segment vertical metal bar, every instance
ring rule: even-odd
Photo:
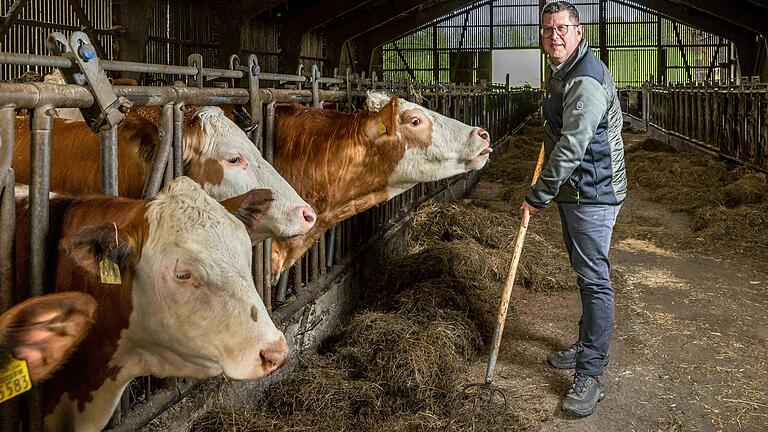
[[[254,281],[255,286],[258,293],[262,300],[264,299],[264,268],[262,264],[263,256],[263,242],[258,244],[253,247],[252,264],[252,270]]]
[[[173,165],[173,179],[183,175],[184,126],[185,107],[183,103],[177,103],[174,105],[173,118]]]
[[[12,264],[13,256],[13,246],[15,231],[15,220],[14,175],[12,167],[13,155],[15,142],[14,131],[15,110],[13,106],[5,106],[0,109],[0,177],[2,177],[2,204],[0,204],[0,223],[4,235],[0,236],[0,313],[10,308],[14,302],[12,296],[13,268]]]
[[[263,147],[263,155],[267,162],[272,164],[273,160],[275,141],[275,123],[276,107],[274,101],[267,105],[265,132],[265,139]],[[271,262],[272,240],[267,238],[264,243],[262,266],[264,266],[263,277],[263,282],[265,293],[264,301],[267,309],[271,311],[272,295],[272,266]],[[261,117],[261,104],[259,103],[256,109],[259,109],[259,117]],[[283,301],[286,299],[283,296]]]
[[[13,245],[15,234],[15,206],[14,183],[14,170],[9,168],[6,172],[2,193],[2,201],[0,205],[0,221],[4,233],[0,238],[0,314],[8,309],[13,305],[14,301],[12,293],[13,269]]]
[[[158,130],[159,136],[159,141],[157,146],[154,151],[153,160],[149,175],[146,181],[142,196],[146,199],[155,196],[159,192],[161,185],[166,165],[167,165],[171,154],[174,122],[173,117],[173,104],[169,103],[160,108],[159,126]]]
[[[45,239],[48,228],[48,200],[50,185],[50,142],[53,119],[53,109],[50,104],[33,110],[32,122],[30,155],[31,173],[29,197],[30,221],[30,291],[33,296],[44,294],[44,282],[43,278],[45,267]]]
[[[320,102],[319,98],[319,84],[318,80],[321,76],[320,72],[316,64],[313,64],[311,70],[312,99],[313,103],[313,107],[318,108],[322,108],[321,100]]]
[[[117,166],[118,162],[117,153],[117,125],[108,130],[100,132],[101,146],[101,190],[102,194],[114,196],[118,196],[118,187]]]
[[[328,234],[328,240],[326,244],[327,248],[326,253],[326,267],[331,268],[334,264],[336,241],[336,226],[334,225],[329,229]]]
[[[302,264],[305,259],[301,258],[293,265],[294,273],[294,294],[298,293],[302,288]]]
[[[164,176],[163,180],[164,184],[169,184],[173,179],[173,157],[174,157],[172,152],[169,152],[167,161],[166,162]]]
[[[272,239],[268,237],[263,243],[261,262],[257,264],[263,269],[262,274],[263,300],[268,312],[272,312],[272,276],[271,261]]]
[[[31,121],[32,128],[31,135],[30,161],[31,165],[30,192],[29,198],[30,226],[29,240],[30,244],[30,271],[29,280],[31,297],[44,294],[44,284],[46,247],[45,242],[49,225],[50,156],[51,131],[53,123],[54,108],[48,104],[34,109]],[[30,431],[36,432],[43,430],[43,414],[41,410],[41,397],[40,390],[33,389],[28,399],[29,405]]]
[[[312,282],[316,281],[319,274],[319,255],[318,253],[319,241],[315,241],[311,249],[311,255],[310,253],[311,260],[309,266],[310,268],[308,282]]]
[[[245,75],[248,80],[250,111],[251,117],[257,126],[256,132],[254,135],[254,142],[258,148],[262,149],[262,135],[264,130],[263,119],[263,110],[259,90],[260,83],[259,79],[260,69],[257,58],[254,54],[250,54],[247,59],[247,65],[248,71]]]
[[[320,276],[326,274],[326,232],[323,232],[320,236],[318,244],[318,267]]]
[[[276,108],[274,101],[267,104],[266,114],[265,135],[264,158],[270,163],[272,163],[275,134],[275,124]]]
[[[14,134],[15,106],[3,106],[0,110],[0,179],[0,190],[2,194],[0,198],[0,225],[4,231],[0,238],[0,313],[4,312],[14,304],[14,299],[12,294],[13,282],[13,265],[14,252],[13,247],[15,236],[15,205],[14,172],[11,166],[13,159],[15,139]],[[16,430],[20,421],[19,414],[19,400],[12,400],[0,405],[0,430]]]
[[[277,287],[276,300],[279,304],[285,302],[290,271],[290,268],[280,275]]]
[[[334,227],[334,231],[335,235],[332,237],[334,238],[333,245],[333,259],[337,262],[342,259],[343,255],[344,235],[345,237],[344,225],[344,221]]]

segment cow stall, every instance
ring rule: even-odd
[[[726,85],[717,85],[712,83],[660,86],[648,83],[640,89],[629,92],[628,101],[637,101],[634,107],[630,104],[627,112],[638,126],[647,131],[655,138],[680,148],[690,146],[724,159],[766,172],[766,148],[768,144],[768,125],[766,121],[768,110],[767,88],[764,83],[736,82]]]
[[[12,232],[14,203],[12,158],[15,133],[13,123],[18,110],[30,110],[33,165],[29,190],[32,219],[30,258],[32,266],[30,285],[33,296],[45,293],[42,256],[49,223],[47,217],[51,137],[57,133],[52,121],[57,108],[81,108],[91,128],[101,135],[102,194],[116,195],[121,180],[117,175],[117,127],[130,109],[146,106],[159,106],[159,145],[156,149],[142,196],[155,196],[162,185],[183,173],[184,112],[186,106],[227,104],[247,106],[248,117],[243,126],[252,133],[251,138],[268,162],[274,153],[275,113],[277,105],[296,102],[320,107],[327,104],[343,110],[357,109],[367,90],[382,90],[418,101],[436,111],[471,124],[485,125],[496,143],[534,111],[538,92],[501,86],[492,87],[453,85],[420,86],[414,83],[381,81],[374,75],[369,78],[348,72],[343,76],[323,77],[315,66],[306,77],[301,68],[296,75],[261,72],[256,55],[250,55],[243,66],[235,55],[230,60],[231,69],[205,68],[200,55],[191,55],[187,66],[180,66],[100,60],[86,33],[75,32],[70,39],[56,33],[50,37],[53,56],[0,53],[0,63],[61,68],[66,81],[78,84],[1,83],[4,163],[3,216],[8,232]],[[322,235],[306,254],[275,281],[272,277],[269,240],[255,247],[253,271],[257,290],[276,320],[295,336],[297,350],[312,349],[343,315],[346,308],[338,308],[333,315],[323,318],[314,305],[323,294],[335,289],[331,296],[342,296],[354,304],[353,274],[358,270],[360,261],[375,244],[393,237],[406,225],[413,210],[427,199],[454,199],[464,194],[477,178],[476,173],[442,181],[418,185],[389,201],[338,224]],[[109,426],[117,430],[133,430],[141,427],[169,406],[198,389],[209,385],[201,380],[145,378],[134,381],[125,392]],[[172,86],[130,86],[110,85],[106,72],[139,72],[176,75],[187,79]],[[6,308],[20,300],[11,297],[12,237],[3,235],[2,297]],[[32,426],[42,420],[32,398],[26,408],[3,404],[5,425],[21,421]],[[335,287],[344,286],[343,294]]]

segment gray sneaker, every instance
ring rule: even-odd
[[[576,343],[562,350],[550,352],[547,357],[547,361],[550,366],[556,369],[574,369],[576,366],[576,360],[577,354],[583,349]],[[608,365],[609,359],[607,354],[604,363],[604,367]]]
[[[575,374],[572,386],[562,402],[561,407],[564,412],[571,415],[579,417],[583,417],[591,415],[595,410],[597,405],[605,396],[605,392],[604,385],[601,377],[594,377],[578,373]]]

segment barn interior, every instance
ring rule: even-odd
[[[539,42],[540,13],[547,0],[364,0],[360,1],[246,0],[0,0],[0,221],[0,313],[25,299],[14,291],[15,171],[16,118],[27,115],[34,149],[30,156],[30,296],[53,292],[45,283],[46,264],[40,258],[52,226],[47,211],[51,180],[50,159],[58,127],[53,118],[72,108],[100,139],[101,194],[119,196],[119,127],[130,111],[145,106],[158,107],[162,150],[156,154],[140,195],[148,199],[185,171],[183,111],[196,105],[242,105],[246,115],[238,122],[269,164],[280,154],[276,113],[292,103],[348,113],[363,111],[368,91],[382,91],[489,132],[494,151],[486,168],[415,185],[393,198],[348,215],[321,233],[298,260],[275,276],[271,239],[253,246],[253,282],[274,323],[290,339],[291,359],[268,378],[240,382],[221,375],[206,379],[142,376],[125,387],[105,431],[469,430],[561,430],[762,431],[768,421],[768,90],[768,3],[758,0],[576,0],[586,38],[594,54],[608,66],[619,89],[630,193],[615,228],[612,253],[618,324],[611,350],[610,393],[597,415],[574,421],[558,411],[560,397],[570,384],[570,375],[546,368],[546,352],[570,343],[578,317],[578,290],[563,247],[558,216],[551,210],[532,220],[513,294],[495,382],[507,400],[492,396],[479,405],[461,389],[483,380],[497,310],[520,218],[518,206],[527,190],[543,136],[539,108],[550,71]],[[0,405],[0,430],[45,430],[40,390],[35,389]],[[42,82],[57,68],[63,81]]]

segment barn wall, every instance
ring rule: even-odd
[[[61,0],[29,0],[27,4],[23,6],[17,17],[17,21],[1,41],[0,51],[44,55],[48,54],[46,43],[48,35],[55,30],[68,34],[82,26],[90,25],[98,32],[98,40],[108,56],[113,56],[113,36],[106,31],[113,25],[112,14],[112,1],[94,0],[81,0],[80,3],[89,22],[81,22],[77,17],[68,2]],[[51,70],[46,67],[29,67],[18,65],[10,65],[2,64],[0,68],[0,81],[13,80],[23,81],[25,75],[44,75]],[[16,0],[0,0],[0,15],[6,16]]]
[[[758,55],[758,59],[760,59],[760,63],[756,66],[758,67],[757,73],[760,78],[760,81],[764,83],[768,82],[768,41],[765,37],[761,37],[759,43]]]
[[[241,30],[241,51],[244,55],[251,54],[256,54],[262,71],[277,71],[278,67],[279,46],[278,33],[278,23],[272,18],[262,16],[247,21],[243,26]]]
[[[325,62],[323,45],[324,43],[322,33],[318,31],[311,31],[302,37],[302,46],[300,58],[300,62],[304,65],[305,71],[310,71],[313,64],[316,64],[323,74],[330,76],[333,71],[326,71],[324,67]]]

